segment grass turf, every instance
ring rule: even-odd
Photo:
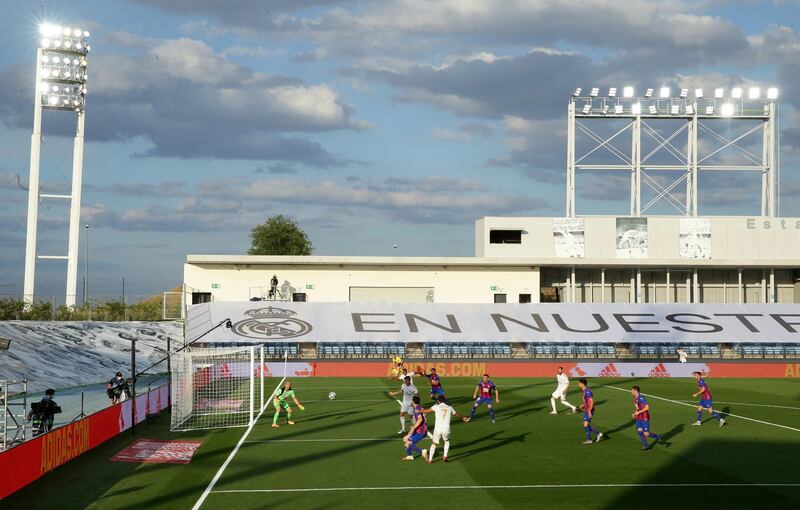
[[[800,457],[800,432],[731,416],[723,429],[706,413],[703,427],[688,426],[695,420],[695,408],[654,398],[690,401],[696,387],[692,379],[595,379],[592,385],[599,408],[593,424],[606,434],[606,441],[584,446],[580,414],[572,415],[559,404],[559,416],[549,415],[554,379],[497,379],[501,399],[495,425],[490,422],[484,405],[470,424],[454,423],[449,464],[441,463],[441,446],[431,466],[421,460],[402,462],[397,402],[386,394],[400,385],[385,379],[293,379],[298,398],[307,405],[305,413],[295,410],[297,425],[272,428],[272,406],[265,412],[204,503],[203,509],[320,508],[406,508],[421,496],[424,506],[437,499],[445,508],[667,508],[695,502],[730,508],[751,508],[776,503],[795,508],[800,502],[800,478],[797,467]],[[168,432],[168,416],[163,416],[131,433],[116,437],[0,503],[0,509],[191,509],[245,430],[241,428],[176,434]],[[710,379],[709,384],[719,411],[800,429],[800,380]],[[204,443],[189,465],[116,463],[107,460],[138,437],[200,439]],[[670,445],[643,452],[631,419],[632,397],[626,391],[633,383],[641,386],[652,408],[652,430],[665,436]],[[469,410],[475,379],[447,378],[442,382],[454,407],[463,414]],[[355,488],[360,490],[281,492],[277,489]],[[567,398],[575,405],[581,400],[575,385]],[[667,485],[699,483],[721,485],[693,488]],[[750,484],[796,484],[791,487],[759,487]],[[428,383],[418,380],[426,404]],[[337,392],[337,401],[327,400],[328,391]],[[650,486],[624,486],[620,484],[655,484]]]

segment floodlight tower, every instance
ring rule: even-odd
[[[74,28],[46,24],[41,27],[41,43],[37,50],[36,88],[34,96],[34,118],[31,145],[25,269],[23,298],[26,303],[32,304],[34,297],[36,259],[67,260],[66,306],[75,306],[76,292],[80,211],[82,182],[86,87],[87,75],[87,57],[91,48],[88,42],[89,32]],[[69,195],[40,193],[39,175],[43,109],[63,111],[76,114],[76,129],[73,152],[72,189]],[[41,199],[68,200],[70,204],[68,245],[67,255],[37,255],[37,244],[38,205]]]
[[[761,216],[774,218],[779,212],[779,187],[778,88],[750,87],[746,92],[740,87],[733,87],[727,94],[724,88],[714,88],[713,97],[700,88],[694,89],[692,98],[688,88],[681,88],[675,96],[668,87],[661,87],[656,94],[652,87],[637,97],[633,86],[625,86],[621,98],[616,87],[609,87],[607,95],[601,96],[599,87],[592,87],[588,97],[577,87],[568,104],[566,217],[576,217],[575,188],[577,171],[628,171],[630,175],[630,216],[643,216],[655,204],[663,201],[675,209],[679,215],[698,216],[698,172],[714,171],[757,172],[761,174]],[[749,127],[744,133],[731,139],[719,132],[713,121],[722,119]],[[616,132],[606,137],[588,126],[588,122],[607,123],[616,120]],[[761,134],[761,154],[752,151],[742,140],[751,135],[757,135]],[[589,145],[589,150],[583,155],[576,154],[576,140],[580,134]],[[665,184],[654,178],[652,172],[672,171],[675,176]],[[720,153],[727,150],[739,158],[733,162],[714,162]],[[618,149],[612,141],[620,142],[627,133],[631,141],[625,151]],[[717,146],[705,149],[698,142],[700,132]],[[651,189],[655,196],[642,205],[642,186]],[[664,136],[656,127],[672,122],[673,133]],[[652,150],[642,155],[642,139],[656,144]],[[668,154],[668,164],[655,164],[655,155]],[[599,154],[607,157],[590,164],[588,157],[598,158]],[[685,182],[685,197],[676,193]],[[680,136],[687,136],[685,145],[678,141]]]

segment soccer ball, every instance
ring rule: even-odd
[[[331,392],[328,394],[328,398],[331,400],[335,400],[337,395],[336,394],[335,392]]]

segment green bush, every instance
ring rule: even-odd
[[[134,321],[162,321],[163,296],[156,296],[144,301],[127,305],[120,300],[113,300],[72,307],[61,305],[54,310],[52,304],[48,302],[37,301],[27,307],[23,301],[11,298],[0,298],[0,320],[37,320],[44,321],[48,320],[67,321],[100,321],[109,322],[129,320]]]

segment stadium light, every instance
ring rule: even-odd
[[[660,89],[660,93],[659,96],[662,98],[669,98],[671,94],[670,89],[667,87],[663,87]]]
[[[748,91],[748,98],[751,99],[759,99],[761,94],[760,89],[759,87],[750,87]]]
[[[640,102],[637,102],[631,105],[631,113],[635,115],[640,115],[642,110],[642,106]]]
[[[623,106],[621,105],[615,105],[614,109],[614,113],[617,114],[623,114],[624,112]]]
[[[609,109],[609,105],[605,104],[604,104],[602,108],[602,114],[606,115],[608,113]]]
[[[76,115],[75,135],[72,162],[72,194],[64,196],[69,200],[69,223],[67,256],[48,257],[67,260],[65,305],[69,307],[74,306],[76,293],[79,232],[85,122],[85,103],[87,75],[87,57],[91,49],[89,42],[89,32],[75,27],[68,27],[47,23],[40,26],[40,44],[37,50],[33,129],[30,153],[30,163],[28,212],[23,299],[27,305],[34,302],[36,261],[44,256],[37,256],[37,227],[40,201],[44,198],[53,198],[41,194],[39,185],[42,124],[42,110],[69,111]]]
[[[720,111],[721,115],[726,116],[732,116],[734,112],[734,105],[731,103],[724,103],[721,107]]]
[[[650,105],[648,109],[650,114],[652,115],[656,115],[658,112],[657,107],[654,105]]]
[[[735,99],[740,99],[742,96],[742,89],[738,87],[736,87],[731,90],[731,97]]]
[[[585,114],[585,115],[590,113],[592,108],[591,103],[588,102],[583,106],[582,113]]]
[[[680,111],[680,106],[676,104],[672,104],[674,105],[671,105],[670,113],[673,115],[678,115]]]
[[[714,107],[712,106],[706,106],[705,113],[707,115],[713,115],[714,113]]]
[[[694,109],[692,105],[686,105],[685,110],[687,115],[694,115]]]
[[[687,88],[683,88],[681,89],[680,90],[680,98],[684,99],[688,97],[688,90]]]
[[[575,97],[579,97],[581,93],[582,89],[583,88],[577,87],[573,93],[574,98]]]
[[[695,97],[699,99],[699,98],[703,98],[703,90],[702,88],[698,88],[694,90]]]
[[[778,89],[774,87],[771,87],[767,89],[767,98],[770,99],[777,99],[778,95]]]
[[[654,90],[653,88],[647,88],[645,94],[645,98],[651,98],[653,94]]]
[[[608,97],[616,97],[617,89],[616,87],[611,87],[610,89],[609,87]]]
[[[623,97],[628,98],[630,98],[634,96],[634,88],[631,86],[625,86],[623,89]]]
[[[595,87],[591,89],[590,94],[591,97],[597,97],[599,94],[599,88]]]
[[[722,88],[716,88],[714,93],[714,97],[718,99],[720,99],[724,97],[724,89]]]

